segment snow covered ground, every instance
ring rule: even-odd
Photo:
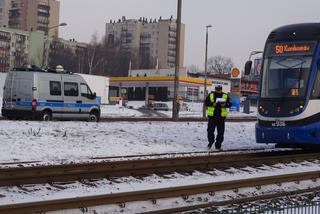
[[[183,123],[163,122],[132,122],[110,123],[90,123],[79,121],[72,121],[68,122],[58,121],[49,122],[33,121],[10,121],[2,120],[0,123],[0,164],[6,162],[15,162],[38,161],[49,163],[56,162],[85,161],[93,157],[101,157],[146,154],[154,154],[170,152],[183,152],[204,151],[207,145],[206,122]],[[262,148],[270,148],[270,146],[255,144],[254,133],[254,122],[249,123],[227,123],[226,127],[225,140],[223,147],[225,149]],[[135,101],[127,103],[130,108],[125,108],[118,105],[113,105],[102,106],[102,116],[109,117],[144,117],[146,112],[142,112],[138,109],[144,105],[144,101]],[[189,111],[181,111],[179,116],[202,116],[202,103],[188,103]],[[171,111],[167,112],[161,111],[162,116],[166,116],[171,117]],[[231,113],[230,116],[235,115],[242,115],[239,113]],[[170,109],[173,103],[167,102]]]
[[[149,154],[153,154],[171,152],[189,152],[206,151],[207,141],[207,122],[201,122],[122,122],[100,123],[91,123],[78,121],[70,122],[55,121],[51,122],[25,121],[10,121],[2,120],[0,123],[0,163],[9,162],[38,161],[49,163],[56,162],[85,161],[93,157],[124,156],[128,155]],[[231,121],[226,123],[225,139],[223,145],[223,149],[266,148],[270,148],[274,146],[271,146],[255,144],[254,131],[255,122],[232,123]]]
[[[156,102],[159,103],[164,103],[168,105],[170,111],[157,111],[158,114],[154,114],[154,112],[146,112],[150,114],[149,115],[141,109],[144,105],[144,101],[129,101],[127,107],[123,107],[118,105],[102,105],[101,107],[102,117],[158,117],[172,117],[172,102]],[[186,102],[187,107],[188,105],[188,110],[184,109],[184,110],[179,112],[179,117],[202,117],[203,113],[202,112],[202,103],[190,102]],[[250,114],[243,113],[243,109],[241,107],[240,112],[230,112],[228,118],[243,117],[252,117],[256,116],[257,108],[252,106],[250,109]]]

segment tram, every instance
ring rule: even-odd
[[[306,23],[283,26],[272,31],[268,36],[263,53],[263,57],[258,104],[258,121],[255,128],[256,138],[256,142],[265,144],[276,143],[278,147],[302,147],[312,145],[320,145],[320,48],[319,44],[320,38],[320,23]],[[249,74],[252,66],[252,61],[248,61],[245,66],[245,74]]]

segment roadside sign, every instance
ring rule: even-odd
[[[230,95],[231,93],[232,106],[230,109],[230,111],[235,111],[239,112],[240,110],[240,95],[241,81],[240,76],[241,78],[240,71],[238,68],[233,68],[231,72],[231,78],[230,80],[231,84]]]
[[[121,90],[121,94],[126,94],[127,93],[127,89],[123,88]]]

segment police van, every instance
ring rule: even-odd
[[[25,69],[15,69],[7,73],[7,75],[3,92],[2,116],[11,119],[31,118],[36,119],[40,119],[46,121],[54,119],[80,119],[99,122],[100,117],[100,105],[96,98],[96,93],[92,93],[86,81],[79,75],[71,73],[67,73],[62,70],[49,70],[45,71],[40,69],[35,68],[31,69],[27,68]]]

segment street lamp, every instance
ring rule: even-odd
[[[48,67],[49,53],[50,46],[49,31],[52,29],[62,26],[66,26],[67,24],[68,23],[63,23],[65,22],[61,23],[58,25],[53,26],[48,28],[47,32],[46,33],[46,45],[45,60],[44,67],[46,68]]]
[[[204,81],[204,101],[205,101],[207,94],[207,62],[208,46],[208,29],[212,27],[212,25],[207,25],[206,28],[206,40],[205,57],[205,64]],[[204,103],[203,108],[203,116],[205,119],[206,115],[206,107]]]

